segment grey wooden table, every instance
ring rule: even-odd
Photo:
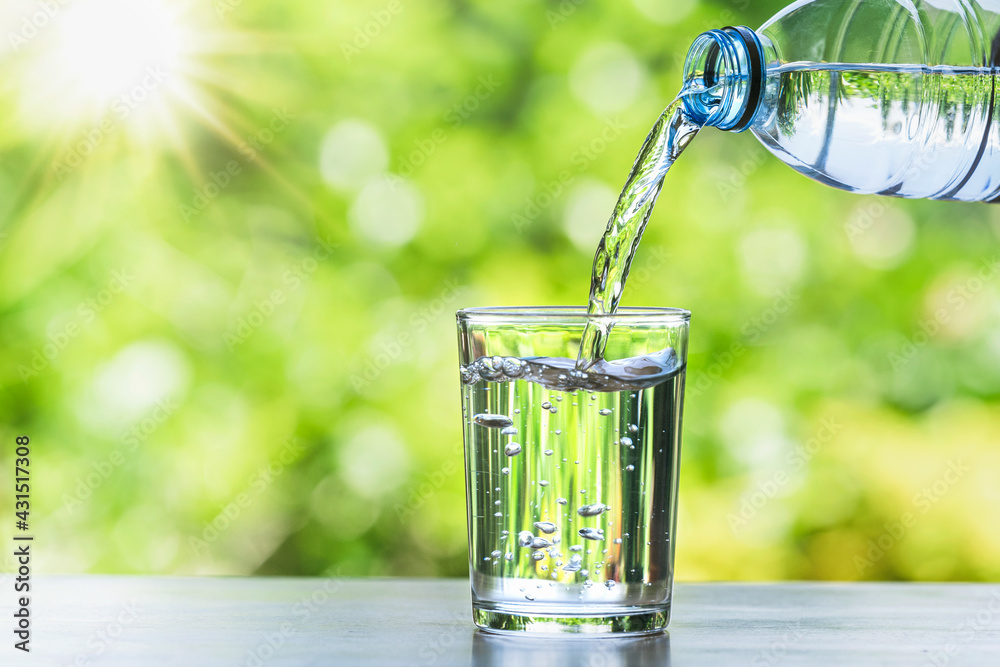
[[[255,667],[289,665],[584,665],[596,667],[644,665],[770,667],[780,665],[1000,666],[1000,585],[816,584],[681,584],[676,586],[673,618],[668,633],[639,639],[554,639],[492,636],[477,632],[471,624],[467,581],[443,580],[113,577],[108,576],[33,578],[31,654],[12,649],[13,592],[8,584],[0,592],[1,664],[60,666],[226,665]]]

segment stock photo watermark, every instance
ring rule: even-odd
[[[466,615],[454,611],[450,616],[450,620],[447,626],[426,640],[417,650],[417,655],[420,660],[419,664],[429,666],[435,664],[440,658],[451,650],[459,639],[469,633],[469,623]]]
[[[752,659],[750,663],[752,667],[773,667],[781,662],[781,660],[787,656],[788,652],[806,636],[806,631],[797,623],[794,628],[782,634],[780,638],[772,641],[768,648],[762,650]]]
[[[727,8],[710,18],[705,18],[691,30],[692,35],[719,29],[725,26],[738,26],[746,23],[746,17]],[[686,48],[673,54],[674,68],[682,70],[686,60],[688,52]],[[751,0],[732,0],[731,5],[741,12],[749,8]]]
[[[693,397],[700,397],[718,381],[725,377],[726,373],[733,368],[738,360],[749,350],[749,346],[756,344],[800,299],[800,294],[790,289],[780,290],[772,300],[771,304],[760,313],[746,321],[740,328],[742,339],[732,343],[728,349],[714,356],[705,368],[691,384],[688,394]]]
[[[216,541],[237,522],[245,510],[249,508],[255,500],[267,491],[277,478],[283,475],[287,468],[296,462],[304,450],[298,438],[289,438],[275,458],[249,476],[245,488],[234,496],[232,500],[221,508],[217,515],[204,525],[198,536],[189,536],[189,546],[197,556],[207,553],[211,545]]]
[[[96,124],[81,134],[79,140],[72,144],[53,165],[53,171],[58,180],[62,182],[98,150],[117,129],[169,79],[169,74],[159,66],[150,66],[145,69],[143,78],[129,90],[117,96],[110,106],[107,114]]]
[[[371,354],[360,364],[361,368],[350,376],[351,384],[355,391],[360,391],[371,386],[389,368],[405,354],[416,342],[416,337],[424,333],[437,318],[451,310],[451,306],[461,295],[466,288],[451,279],[447,279],[441,292],[438,297],[425,304],[410,316],[407,328],[396,333],[393,337],[379,345],[377,351]]]
[[[949,643],[928,655],[923,667],[947,667],[953,658],[957,656],[983,632],[996,631],[996,627],[1000,621],[1000,590],[993,589],[990,600],[976,612],[967,616],[955,630],[955,641]]]
[[[321,264],[329,259],[337,245],[329,238],[317,240],[309,255],[295,262],[282,273],[282,286],[274,289],[267,295],[255,301],[250,312],[238,318],[234,325],[223,335],[223,340],[230,352],[234,352],[236,348],[248,340],[262,326],[276,314],[289,298],[306,284],[312,274],[316,272]]]
[[[878,221],[891,211],[893,207],[883,200],[875,200],[858,211],[845,225],[847,236],[852,246],[856,246],[862,237],[873,229]],[[935,151],[923,153],[914,160],[905,174],[902,182],[916,179],[935,164],[939,158],[939,153]]]
[[[423,507],[424,503],[434,496],[445,485],[449,479],[462,470],[461,458],[447,460],[436,470],[424,476],[421,482],[410,488],[406,496],[407,504],[397,503],[393,506],[400,524],[404,524]],[[463,451],[463,444],[461,440],[453,449],[454,453],[460,456]]]
[[[845,225],[845,229],[849,240],[852,244],[856,244],[861,237],[872,229],[877,221],[885,215],[888,210],[888,206],[881,201],[875,201],[870,204],[858,210]]]
[[[597,137],[580,146],[571,154],[570,161],[572,168],[563,169],[559,171],[555,178],[543,182],[538,193],[526,199],[523,206],[511,216],[511,221],[519,235],[540,217],[542,213],[554,204],[570,185],[607,151],[608,147],[630,127],[616,118],[604,120],[605,125]]]
[[[347,63],[350,63],[374,42],[393,21],[405,8],[403,0],[390,0],[383,6],[369,12],[367,20],[362,24],[355,27],[354,35],[350,41],[341,41],[340,46],[341,52]]]
[[[255,162],[267,146],[274,142],[277,137],[288,129],[298,115],[283,108],[272,109],[272,115],[266,126],[260,129],[254,135],[243,137],[236,147],[243,160],[230,159],[219,169],[209,172],[207,182],[193,190],[193,195],[187,204],[183,203],[178,204],[180,214],[185,223],[189,223],[210,207],[215,200],[244,173],[244,166]]]
[[[224,20],[226,16],[238,8],[243,5],[243,0],[212,0],[212,6],[218,18]]]
[[[733,168],[731,175],[727,179],[718,179],[716,186],[721,200],[726,203],[731,196],[745,187],[749,179],[766,163],[769,152],[763,148],[753,151]]]
[[[38,9],[30,14],[23,17],[17,30],[9,31],[7,37],[11,50],[17,52],[45,30],[60,13],[65,6],[70,4],[72,0],[38,0],[36,4]]]
[[[825,417],[821,421],[815,435],[786,454],[783,468],[776,471],[770,478],[757,481],[754,490],[742,496],[737,511],[727,514],[727,521],[731,530],[736,534],[754,520],[768,503],[782,492],[793,479],[792,474],[803,470],[815,456],[843,430],[843,426],[832,417]]]
[[[241,663],[245,667],[262,667],[284,647],[296,632],[296,624],[301,624],[307,621],[333,598],[343,586],[339,568],[333,573],[324,573],[323,583],[315,587],[295,604],[292,611],[295,620],[282,622],[276,630],[265,634],[260,642],[254,648],[247,650],[246,659]]]
[[[482,104],[492,97],[502,84],[492,74],[479,76],[477,86],[471,93],[444,112],[442,116],[443,122],[452,130],[459,128],[480,109]],[[437,127],[424,137],[413,141],[412,147],[395,170],[395,174],[386,177],[392,187],[395,183],[397,176],[409,177],[420,167],[424,165],[450,137],[449,131],[442,127]]]
[[[138,606],[136,600],[121,603],[121,610],[104,627],[91,633],[86,642],[85,647],[67,667],[87,667],[92,664],[97,664],[116,642],[120,640],[129,628],[137,623],[139,619]]]
[[[73,493],[63,493],[63,511],[71,515],[101,487],[116,471],[124,466],[130,456],[175,413],[181,408],[173,398],[159,399],[149,414],[133,426],[121,436],[121,446],[113,450],[107,455],[91,464],[92,470],[84,476],[77,478]]]
[[[930,344],[952,320],[956,315],[962,311],[992,282],[1000,275],[1000,261],[995,256],[982,262],[975,275],[949,290],[945,297],[947,307],[938,308],[930,318],[921,319],[912,333],[897,350],[888,353],[887,359],[893,371],[899,370],[918,356],[919,352]]]
[[[863,574],[884,558],[888,552],[903,540],[908,532],[917,524],[920,517],[930,512],[965,476],[972,469],[959,460],[949,461],[947,468],[940,478],[922,488],[912,497],[911,502],[914,511],[904,511],[897,520],[883,524],[883,532],[876,538],[868,540],[865,556],[854,555],[853,562],[859,573]]]
[[[75,310],[76,315],[57,330],[46,335],[47,342],[32,351],[29,363],[18,365],[18,372],[21,379],[25,384],[48,369],[57,357],[98,318],[100,314],[112,304],[117,296],[125,291],[135,280],[129,269],[120,269],[111,271],[111,278],[98,293],[80,303]]]
[[[567,21],[585,2],[585,0],[562,0],[554,8],[546,10],[545,15],[550,28],[555,29],[561,24]]]

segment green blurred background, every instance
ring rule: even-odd
[[[696,33],[730,24],[758,26],[785,4],[777,0],[479,1],[268,2],[76,0],[71,3],[14,0],[0,9],[0,321],[3,470],[12,470],[14,435],[29,434],[34,448],[33,529],[42,541],[38,569],[53,572],[466,576],[467,559],[454,310],[473,305],[582,304],[592,256],[617,192],[649,127],[678,89],[682,58]],[[817,185],[782,165],[750,137],[709,130],[700,135],[669,178],[638,255],[623,304],[689,307],[694,313],[683,450],[677,574],[680,579],[787,579],[996,580],[1000,575],[1000,271],[1000,207],[861,198]]]

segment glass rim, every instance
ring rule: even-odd
[[[622,307],[612,314],[589,315],[585,306],[506,306],[502,307],[479,307],[462,309],[455,314],[458,322],[549,322],[584,323],[589,320],[610,321],[621,324],[637,323],[687,324],[690,320],[691,312],[685,309],[669,307]]]

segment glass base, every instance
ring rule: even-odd
[[[473,618],[476,625],[485,632],[501,634],[534,635],[570,635],[620,637],[654,634],[663,631],[669,624],[670,606],[659,608],[624,608],[620,613],[610,611],[602,613],[582,615],[566,615],[546,614],[545,608],[526,609],[522,606],[508,605],[497,603],[486,606],[479,604],[473,604]]]

